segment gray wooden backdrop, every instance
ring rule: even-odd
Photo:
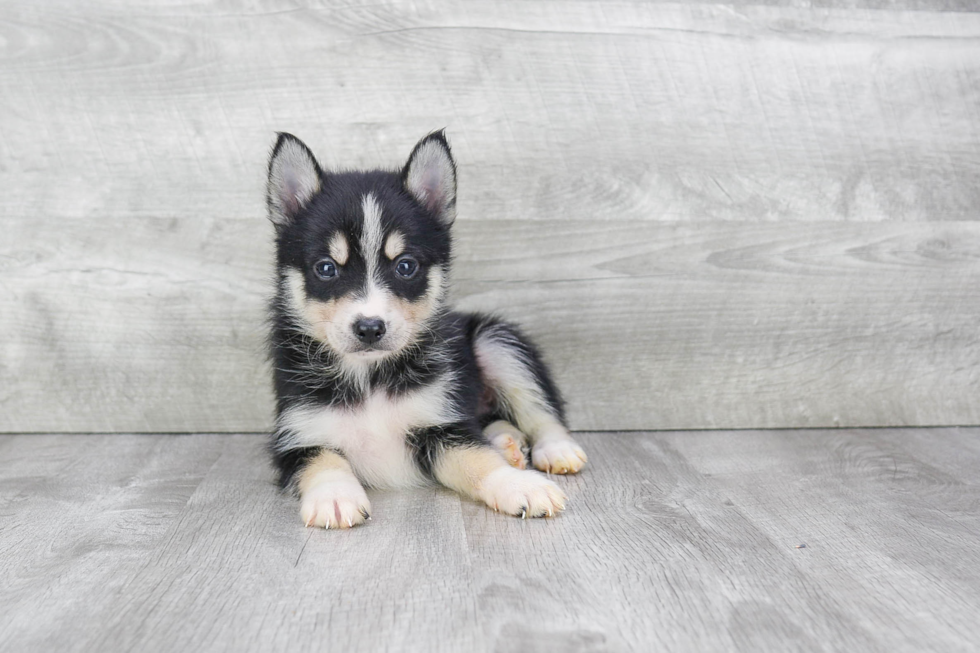
[[[269,289],[271,231],[263,213],[264,166],[276,130],[289,130],[309,142],[327,166],[399,166],[418,137],[446,126],[461,168],[455,297],[464,308],[494,309],[521,322],[542,343],[570,400],[570,420],[577,430],[979,424],[980,290],[980,17],[978,3],[917,0],[845,0],[716,4],[600,1],[394,2],[0,1],[0,431],[257,431],[270,425],[271,396],[263,353],[263,305]]]

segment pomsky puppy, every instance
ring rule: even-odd
[[[553,516],[565,508],[566,496],[552,480],[525,467],[527,447],[535,469],[555,474],[578,473],[587,457],[567,431],[561,397],[534,345],[515,326],[486,315],[450,312],[444,304],[451,258],[451,226],[456,216],[456,166],[443,132],[435,132],[419,141],[401,171],[331,172],[322,170],[308,147],[291,134],[279,134],[268,170],[267,205],[276,233],[276,292],[271,304],[271,347],[278,418],[271,448],[281,485],[298,493],[305,525],[348,529],[370,518],[371,505],[363,487],[392,488],[436,482],[500,511],[523,518]]]

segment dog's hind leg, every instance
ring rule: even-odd
[[[518,432],[526,434],[531,445],[531,460],[534,467],[545,472],[561,474],[575,473],[581,470],[587,460],[585,453],[569,434],[565,422],[561,397],[535,347],[512,325],[491,318],[477,317],[473,335],[473,348],[483,382],[491,389],[494,397],[493,415],[517,427]]]
[[[520,469],[525,469],[527,456],[525,450],[527,438],[523,432],[506,420],[497,420],[486,426],[483,430],[483,435],[504,457],[511,466]]]
[[[501,456],[499,451],[485,440],[475,420],[414,429],[408,433],[408,441],[414,452],[415,459],[420,468],[442,484],[470,498],[481,501],[495,510],[519,517],[552,517],[565,508],[566,496],[553,481],[534,471],[514,468]]]

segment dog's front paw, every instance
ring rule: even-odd
[[[579,472],[584,466],[587,461],[587,457],[584,451],[573,439],[565,438],[547,440],[536,443],[532,449],[532,463],[536,469],[549,473],[558,474],[571,474]]]
[[[486,504],[494,509],[515,516],[524,517],[551,517],[564,509],[567,498],[560,488],[552,481],[533,472],[521,470],[510,467],[501,467],[488,474],[479,488],[479,496]]]
[[[350,528],[359,524],[370,518],[370,503],[363,488],[357,480],[348,474],[326,474],[301,495],[301,516],[306,526],[315,526],[329,529],[336,528]]]

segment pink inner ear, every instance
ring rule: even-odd
[[[281,200],[285,210],[291,214],[295,214],[299,209],[299,204],[298,195],[300,191],[300,186],[296,177],[287,175],[284,181]]]
[[[440,179],[438,166],[430,166],[424,172],[422,180],[422,190],[425,196],[425,203],[428,209],[433,210],[441,209],[444,199],[440,190]]]

